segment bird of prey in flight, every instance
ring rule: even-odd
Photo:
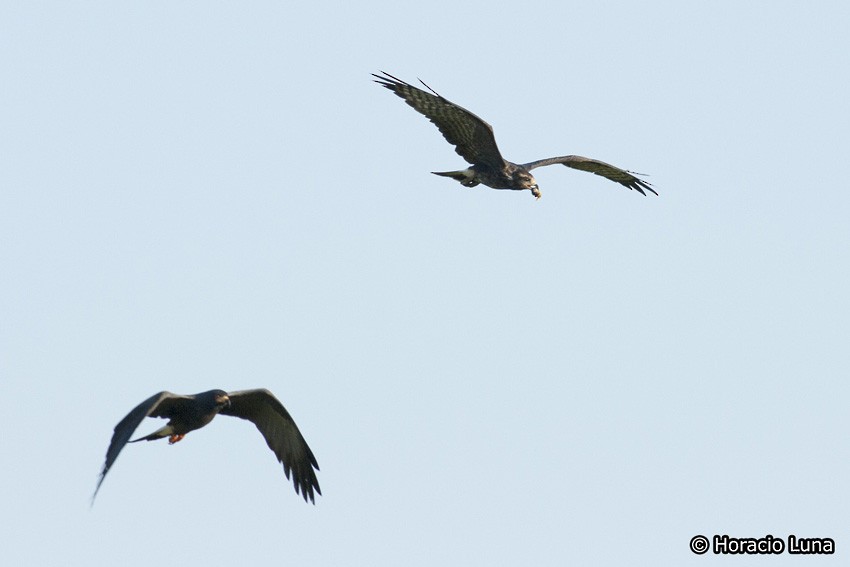
[[[646,195],[645,190],[658,194],[647,182],[637,177],[634,173],[594,159],[573,155],[543,159],[523,164],[516,164],[504,159],[497,146],[492,127],[486,122],[468,110],[445,99],[420,80],[430,93],[415,87],[383,71],[381,75],[373,74],[377,83],[390,90],[436,125],[444,137],[471,166],[463,170],[443,172],[431,172],[437,175],[453,178],[469,188],[481,183],[494,189],[529,190],[538,200],[541,196],[540,188],[529,170],[546,165],[559,164],[596,174]]]
[[[210,423],[217,414],[232,416],[253,422],[265,439],[267,444],[282,465],[287,478],[291,475],[296,493],[315,504],[314,493],[322,494],[314,471],[319,469],[317,461],[292,418],[278,399],[267,389],[242,390],[228,393],[217,389],[193,395],[179,395],[166,391],[159,392],[142,402],[131,411],[115,426],[114,431],[92,501],[92,503],[105,477],[126,444],[141,441],[151,441],[167,437],[170,445],[180,441],[186,434]],[[150,434],[131,441],[130,437],[145,417],[157,417],[170,419],[167,424]]]

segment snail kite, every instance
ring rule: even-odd
[[[381,75],[371,74],[378,79],[374,81],[390,90],[436,125],[444,137],[471,166],[463,170],[444,172],[431,172],[437,175],[453,178],[469,188],[481,183],[494,189],[529,190],[538,199],[542,196],[538,185],[530,170],[546,165],[559,164],[599,175],[646,195],[645,190],[658,194],[647,182],[637,177],[634,173],[594,159],[573,155],[543,159],[523,164],[516,164],[504,159],[497,146],[492,127],[486,122],[471,112],[445,99],[420,80],[430,93],[415,87],[383,71]]]
[[[296,493],[315,504],[314,493],[322,494],[314,471],[319,469],[317,461],[292,418],[282,404],[268,389],[243,390],[229,393],[217,389],[193,395],[179,395],[166,391],[159,392],[139,404],[116,425],[92,501],[96,495],[105,477],[127,442],[151,441],[167,437],[170,445],[180,441],[186,434],[210,423],[217,414],[232,416],[253,422],[283,467],[287,478],[291,475]],[[131,436],[145,417],[169,418],[168,423],[149,435],[130,441]]]

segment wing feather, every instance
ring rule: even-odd
[[[113,435],[107,451],[104,465],[100,475],[92,501],[92,503],[106,475],[142,420],[146,417],[168,417],[176,401],[185,399],[185,396],[179,396],[167,391],[160,391],[139,404],[132,410],[115,426]]]
[[[430,93],[409,84],[383,71],[382,75],[372,74],[377,78],[375,82],[390,90],[403,99],[406,103],[425,116],[436,125],[446,140],[456,148],[456,152],[470,164],[482,164],[495,168],[501,168],[506,164],[497,146],[492,127],[486,122],[471,112],[451,102],[439,95],[423,82],[424,86],[431,90]]]
[[[555,164],[562,164],[568,167],[596,174],[646,195],[645,190],[658,195],[649,183],[637,177],[635,173],[628,171],[598,160],[574,155],[555,157],[534,161],[522,165],[529,170],[543,166]]]
[[[315,502],[314,493],[322,494],[314,470],[319,470],[319,466],[313,454],[290,415],[278,399],[268,389],[253,389],[227,393],[230,400],[230,407],[221,410],[220,414],[233,416],[253,422],[265,439],[269,447],[283,466],[286,477],[292,479],[296,493],[301,494],[305,501]]]

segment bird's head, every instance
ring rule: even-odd
[[[538,184],[532,174],[526,170],[522,169],[518,169],[513,175],[516,186],[522,189],[529,189],[535,197],[539,199],[541,195]]]
[[[226,392],[219,390],[214,392],[213,400],[217,409],[219,410],[230,407],[231,404],[230,399]]]

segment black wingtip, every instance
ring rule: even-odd
[[[636,190],[646,197],[647,195],[644,190],[649,191],[655,195],[659,196],[658,192],[654,189],[650,183],[641,179],[635,178],[625,185],[631,189]],[[629,174],[633,176],[642,176],[646,177],[650,175],[627,170],[624,170]]]
[[[370,74],[377,79],[373,81],[385,87],[390,89],[394,89],[398,86],[403,85],[408,85],[405,82],[386,72],[379,70],[380,75],[375,73]]]
[[[657,191],[647,182],[640,180],[634,183],[635,189],[645,196],[647,196],[644,189],[652,193],[657,196],[659,195]]]
[[[97,483],[96,488],[94,492],[91,497],[90,505],[90,509],[93,508],[94,503],[103,481],[105,478],[105,471],[100,476]]]
[[[417,78],[418,81],[436,96],[442,98],[438,93],[427,84],[423,81],[421,79]]]
[[[316,504],[315,499],[315,493],[322,494],[320,488],[318,484],[312,485],[306,483],[300,487],[297,483],[295,485],[296,493],[300,493],[306,503],[311,503],[314,505]]]

